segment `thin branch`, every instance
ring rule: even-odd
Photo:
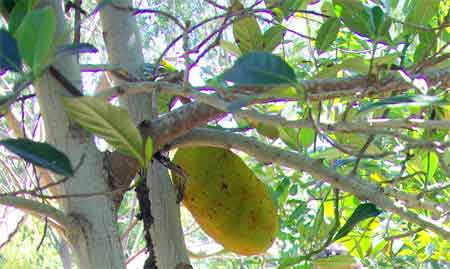
[[[23,215],[19,220],[16,225],[16,226],[13,231],[11,231],[8,235],[6,240],[0,244],[0,250],[9,243],[12,239],[17,233],[18,232],[21,225],[25,219],[25,215]]]
[[[384,240],[389,241],[400,239],[414,235],[419,232],[423,230],[423,228],[419,228],[419,229],[412,230],[401,234],[393,235],[385,237]]]
[[[65,214],[61,211],[55,207],[25,198],[14,196],[0,196],[0,203],[7,206],[11,206],[24,211],[33,215],[41,217],[47,217],[52,220],[52,224],[56,224],[56,228],[63,228],[63,230],[78,230],[79,228],[74,218]]]

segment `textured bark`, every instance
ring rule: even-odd
[[[60,97],[67,94],[66,89],[47,72],[35,85],[36,91],[44,122],[47,141],[54,145],[68,156],[73,164],[78,164],[83,155],[85,160],[73,178],[64,183],[63,189],[66,194],[100,192],[109,191],[108,179],[104,169],[103,156],[96,148],[91,137],[87,137],[85,132],[71,124],[62,106]],[[113,200],[106,196],[100,195],[99,196],[72,198],[65,200],[63,204],[64,210],[67,214],[76,218],[81,226],[81,232],[73,231],[67,231],[69,240],[73,248],[79,267],[85,269],[111,269],[124,268],[124,259],[115,218]],[[54,66],[75,85],[80,86],[80,74],[76,62],[73,57],[61,57]],[[60,41],[62,35],[66,35],[65,20],[62,8],[63,1],[53,0],[49,1],[41,1],[41,4],[51,4],[57,12],[57,37]]]
[[[179,263],[189,263],[181,227],[179,212],[179,208],[175,201],[172,185],[166,168],[154,163],[150,168],[147,183],[149,190],[151,209],[151,213],[154,219],[154,223],[151,228],[151,235],[156,256],[157,265],[159,269],[174,269]],[[119,65],[130,73],[139,76],[140,68],[143,63],[143,57],[141,49],[141,41],[135,20],[131,13],[127,8],[132,6],[132,1],[128,0],[122,1],[115,1],[113,6],[109,6],[101,10],[101,17],[104,33],[104,39],[108,51],[109,63]],[[153,115],[151,95],[145,94],[146,95],[128,96],[121,97],[120,101],[123,106],[127,108],[136,123],[151,119]],[[131,169],[118,170],[113,167],[113,176],[120,174],[125,175]],[[118,84],[122,82],[119,78],[114,78],[113,83]],[[132,167],[137,168],[132,162],[125,165],[121,165],[122,168],[131,164]],[[129,178],[137,172],[135,169],[134,173],[128,173]],[[117,158],[112,155],[112,159]]]

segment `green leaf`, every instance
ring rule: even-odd
[[[13,9],[10,14],[10,16],[8,22],[8,28],[10,32],[10,33],[14,34],[21,24],[23,20],[23,19],[27,14],[30,9],[26,1],[16,1],[16,2]]]
[[[263,48],[265,51],[272,52],[283,40],[286,31],[283,26],[278,25],[274,25],[266,31],[264,32],[263,37]]]
[[[437,10],[438,10],[440,0],[411,0],[406,8],[409,11],[405,21],[410,24],[422,26],[426,26],[433,16],[438,14]],[[405,29],[410,32],[416,32],[421,29],[417,29],[416,27],[405,25]]]
[[[314,259],[312,263],[318,268],[336,269],[349,268],[358,268],[353,266],[353,265],[357,266],[358,262],[355,257],[354,257],[350,255],[334,255],[336,256],[332,256],[323,258]]]
[[[304,149],[306,149],[314,142],[315,136],[315,130],[311,128],[303,128],[300,130],[299,139],[300,137],[300,142]]]
[[[3,10],[8,13],[10,13],[16,4],[16,0],[3,0],[1,1],[0,2],[0,8],[3,12]]]
[[[327,50],[336,39],[340,28],[340,21],[339,19],[334,17],[330,17],[327,21],[322,24],[318,32],[316,40],[316,47],[319,51],[323,51]]]
[[[121,153],[128,155],[137,159],[144,168],[145,162],[142,155],[143,147],[143,143],[142,138],[138,130],[135,126],[127,111],[122,108],[118,107],[92,97],[82,97],[80,98],[64,98],[63,101],[67,112],[73,120],[89,131],[104,139]]]
[[[241,53],[240,49],[236,45],[231,42],[222,39],[221,41],[220,39],[220,46],[226,51],[232,55],[238,57],[242,54]]]
[[[19,52],[16,41],[10,33],[4,29],[0,29],[0,74],[4,71],[9,70],[16,72],[20,72],[22,68],[22,64]]]
[[[333,0],[333,4],[335,5],[335,10],[340,11],[341,18],[345,25],[351,29],[352,31],[364,36],[370,36],[371,31],[370,20],[371,22],[369,10],[358,0]]]
[[[20,53],[25,61],[32,69],[35,74],[39,72],[39,70],[48,58],[50,54],[54,40],[54,35],[56,28],[56,16],[53,8],[47,6],[45,8],[34,10],[28,13],[15,33],[19,48]]]
[[[365,203],[359,205],[347,221],[340,230],[339,230],[334,238],[334,242],[335,241],[345,236],[360,222],[364,220],[369,218],[378,216],[382,211],[378,209],[377,209],[376,205],[375,205],[371,203]]]
[[[233,23],[233,35],[236,43],[240,49],[241,52],[244,53],[257,50],[262,50],[263,46],[263,36],[260,29],[259,25],[254,16],[250,16],[246,15],[246,16]],[[234,0],[232,10],[236,12],[244,9],[242,5],[238,0]]]
[[[370,11],[371,34],[371,38],[375,40],[384,40],[382,39],[388,40],[390,39],[389,34],[389,29],[391,25],[391,19],[385,16],[384,11],[378,6],[374,6]]]
[[[363,106],[360,108],[360,112],[366,111],[378,108],[395,107],[401,107],[418,106],[418,107],[434,105],[448,105],[448,102],[436,96],[417,95],[413,96],[403,95],[395,96],[384,99],[377,102],[373,102]]]
[[[293,149],[298,150],[299,148],[299,132],[298,130],[294,128],[284,127],[278,127],[279,134],[282,141],[289,147]]]
[[[6,139],[0,141],[0,145],[2,145],[12,152],[24,159],[24,160],[33,164],[47,169],[53,172],[66,176],[70,176],[74,174],[74,172],[70,161],[65,154],[55,148],[47,143],[35,142],[31,140],[25,139]]]
[[[277,0],[266,0],[265,2],[267,7],[272,7],[272,11],[276,14],[279,14],[280,16],[279,20],[281,21],[283,17],[287,17],[291,14],[296,10],[306,9],[306,7],[309,1],[305,0],[285,0],[281,1]]]
[[[277,128],[266,124],[261,123],[256,126],[256,128],[257,132],[262,135],[271,139],[276,139],[279,137],[279,133]]]
[[[232,82],[237,86],[258,86],[295,83],[296,79],[296,76],[293,69],[280,57],[267,52],[251,52],[240,57],[233,66],[232,68],[225,71],[223,76],[225,80]]]
[[[150,162],[152,158],[153,152],[153,141],[151,137],[147,137],[145,147],[145,157],[146,163]]]

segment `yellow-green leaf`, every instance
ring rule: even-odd
[[[64,98],[63,101],[67,112],[72,119],[86,129],[105,140],[120,152],[135,158],[144,166],[145,164],[142,153],[143,147],[143,140],[138,130],[134,124],[127,111],[122,108],[112,105],[104,101],[91,97],[82,97],[80,98]]]
[[[145,158],[146,162],[149,162],[151,160],[153,153],[153,142],[151,137],[147,137],[145,147]]]
[[[259,24],[254,16],[246,16],[233,23],[233,35],[236,42],[241,52],[244,53],[257,50],[261,50],[263,46],[263,35],[260,28]],[[240,2],[236,0],[233,5],[232,10],[237,12],[242,10],[244,8]]]

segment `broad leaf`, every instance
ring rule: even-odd
[[[10,70],[16,72],[20,72],[22,67],[22,63],[16,41],[12,35],[7,31],[3,29],[0,29],[0,73],[5,70]]]
[[[246,85],[251,86],[257,85],[261,86],[294,83],[296,82],[296,76],[292,68],[280,57],[267,52],[251,52],[240,57],[236,62],[233,67],[225,72],[223,76],[226,81],[232,82],[237,86],[241,86]]]
[[[315,137],[315,130],[311,128],[301,128],[299,136],[300,142],[304,149],[306,149],[311,145],[313,144]]]
[[[35,74],[39,72],[39,70],[48,58],[50,54],[54,40],[54,35],[56,28],[56,16],[53,8],[49,7],[44,8],[31,11],[33,12],[28,13],[15,33],[19,48],[20,53],[23,57],[24,61],[30,66]]]
[[[27,5],[27,1],[14,1],[16,2],[10,14],[8,21],[8,29],[12,35],[13,34],[16,33],[15,32],[21,24],[23,20],[23,19],[27,14],[30,9],[28,3]]]
[[[413,96],[403,95],[395,96],[384,99],[377,102],[370,103],[361,107],[359,112],[361,112],[378,108],[395,107],[423,106],[438,105],[448,105],[448,102],[436,96],[417,95]]]
[[[300,133],[298,129],[287,127],[278,127],[279,135],[281,140],[289,147],[293,149],[298,150],[299,148],[299,133]]]
[[[135,158],[144,166],[145,164],[143,156],[143,143],[141,135],[131,119],[127,111],[122,108],[118,107],[92,97],[82,97],[80,98],[64,98],[63,101],[69,116],[75,121],[89,131],[104,139],[120,152]]]
[[[359,205],[341,229],[339,230],[334,238],[334,242],[335,241],[345,236],[359,223],[364,220],[369,218],[378,216],[382,211],[377,208],[375,204],[369,203],[365,203]]]
[[[254,16],[250,16],[246,15],[246,16],[233,23],[233,34],[235,41],[240,49],[241,52],[244,53],[257,50],[262,50],[263,42],[263,36],[260,29],[259,25]],[[233,12],[237,12],[243,9],[242,5],[239,1],[235,0],[232,7]]]
[[[275,25],[270,28],[266,31],[264,32],[263,37],[263,48],[265,51],[272,52],[283,40],[284,35],[286,31],[284,28],[278,25]]]
[[[336,40],[340,27],[340,21],[339,19],[334,17],[330,17],[326,22],[322,24],[318,32],[318,34],[316,40],[316,47],[319,51],[323,51],[327,50],[332,43]]]
[[[335,9],[340,16],[346,26],[350,28],[353,31],[361,35],[369,36],[371,32],[370,20],[371,22],[369,10],[358,0],[333,0],[333,4],[335,5]]]
[[[375,40],[385,40],[389,41],[390,40],[389,33],[389,29],[391,25],[391,20],[389,17],[385,16],[384,11],[378,6],[376,6],[370,9],[370,15],[371,37],[371,38]]]
[[[25,139],[7,139],[0,141],[0,145],[2,145],[12,152],[24,159],[24,160],[33,164],[47,169],[53,172],[66,176],[71,176],[74,172],[70,161],[65,154],[55,148],[47,143],[35,142],[31,140]]]
[[[406,9],[409,11],[405,21],[413,25],[424,26],[430,21],[432,17],[436,15],[440,0],[413,0],[409,1],[409,5]],[[406,30],[411,32],[415,32],[420,29],[418,29],[412,26],[405,25]]]

